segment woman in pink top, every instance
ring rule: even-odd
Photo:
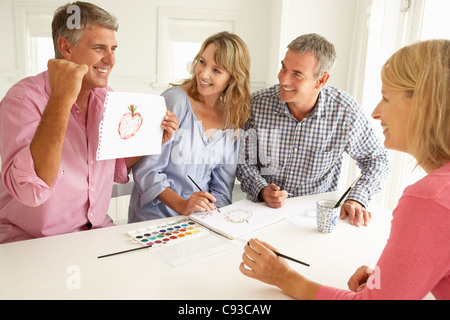
[[[245,247],[240,270],[245,275],[278,287],[288,295],[298,299],[422,299],[430,292],[438,299],[450,299],[450,123],[450,40],[432,40],[405,47],[393,55],[382,69],[383,99],[373,112],[373,118],[380,120],[384,131],[386,147],[411,154],[429,175],[407,188],[394,211],[390,237],[377,265],[377,279],[381,282],[374,288],[367,284],[371,274],[367,266],[358,269],[348,282],[350,291],[324,286],[307,279],[289,267],[285,261],[274,254],[268,248],[275,249],[268,244],[252,238],[249,246]]]

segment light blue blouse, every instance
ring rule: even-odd
[[[175,216],[179,215],[156,198],[167,188],[170,188],[186,200],[194,193],[199,191],[188,177],[188,175],[205,191],[210,193],[217,199],[216,206],[221,207],[231,204],[239,147],[239,139],[235,138],[234,130],[218,130],[207,140],[202,124],[195,116],[186,93],[179,87],[174,87],[165,91],[162,95],[165,98],[167,109],[175,113],[180,122],[179,128],[172,139],[163,145],[161,154],[143,157],[133,168],[134,186],[131,196],[129,210],[129,223]]]

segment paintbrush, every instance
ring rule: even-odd
[[[195,181],[188,175],[188,177],[201,192],[203,191]],[[215,205],[212,201],[208,199],[210,203],[214,206],[216,210],[220,213],[220,211],[218,207],[216,206]]]
[[[141,247],[127,250],[118,252],[105,255],[96,257],[99,259],[108,257],[125,253],[130,252],[136,251],[139,250],[151,248],[153,246],[148,246],[144,247]]]
[[[362,175],[360,175],[352,184],[342,196],[338,201],[335,206],[334,208],[338,208],[340,205],[340,204],[348,194],[351,190],[356,184],[358,182]]]
[[[271,249],[268,250],[270,250],[276,255],[278,256],[289,260],[303,265],[309,267],[310,267],[310,265],[301,261],[297,260],[293,258],[278,252]],[[250,242],[247,242],[247,245],[250,246]]]

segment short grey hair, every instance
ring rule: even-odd
[[[52,23],[52,35],[56,59],[63,59],[62,55],[58,47],[57,41],[59,37],[63,37],[69,41],[75,46],[77,45],[81,38],[83,29],[98,25],[117,32],[119,26],[116,18],[103,9],[93,4],[87,2],[77,1],[76,2],[70,3],[60,7],[55,11]],[[69,28],[68,21],[73,15],[69,7],[76,6],[80,14],[80,24],[79,28]]]
[[[302,55],[311,52],[314,54],[318,61],[315,71],[315,75],[316,79],[320,79],[325,73],[330,73],[334,68],[337,55],[336,53],[335,46],[326,39],[318,34],[313,33],[309,34],[303,35],[297,38],[288,45],[288,49]]]

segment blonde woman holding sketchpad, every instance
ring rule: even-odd
[[[382,68],[383,98],[372,114],[373,118],[380,121],[384,131],[386,147],[411,154],[428,174],[425,178],[406,188],[393,214],[390,237],[375,269],[378,274],[371,277],[368,267],[360,267],[348,282],[349,291],[323,286],[309,280],[290,268],[284,260],[273,254],[271,246],[258,240],[251,240],[245,251],[240,269],[242,273],[248,276],[279,287],[287,294],[298,299],[422,299],[430,292],[438,299],[450,299],[450,89],[450,40],[433,40],[405,47],[392,56]],[[375,285],[365,285],[373,283],[373,277],[379,282]]]
[[[205,41],[194,61],[190,79],[186,80],[179,86],[174,86],[163,93],[168,109],[175,113],[180,122],[179,129],[172,141],[163,146],[161,155],[143,158],[133,169],[135,185],[131,197],[129,211],[129,222],[134,222],[180,215],[189,215],[197,211],[206,211],[231,204],[231,197],[234,184],[239,147],[237,136],[239,128],[243,126],[249,117],[250,58],[247,46],[238,36],[227,32],[223,32],[212,36]]]

